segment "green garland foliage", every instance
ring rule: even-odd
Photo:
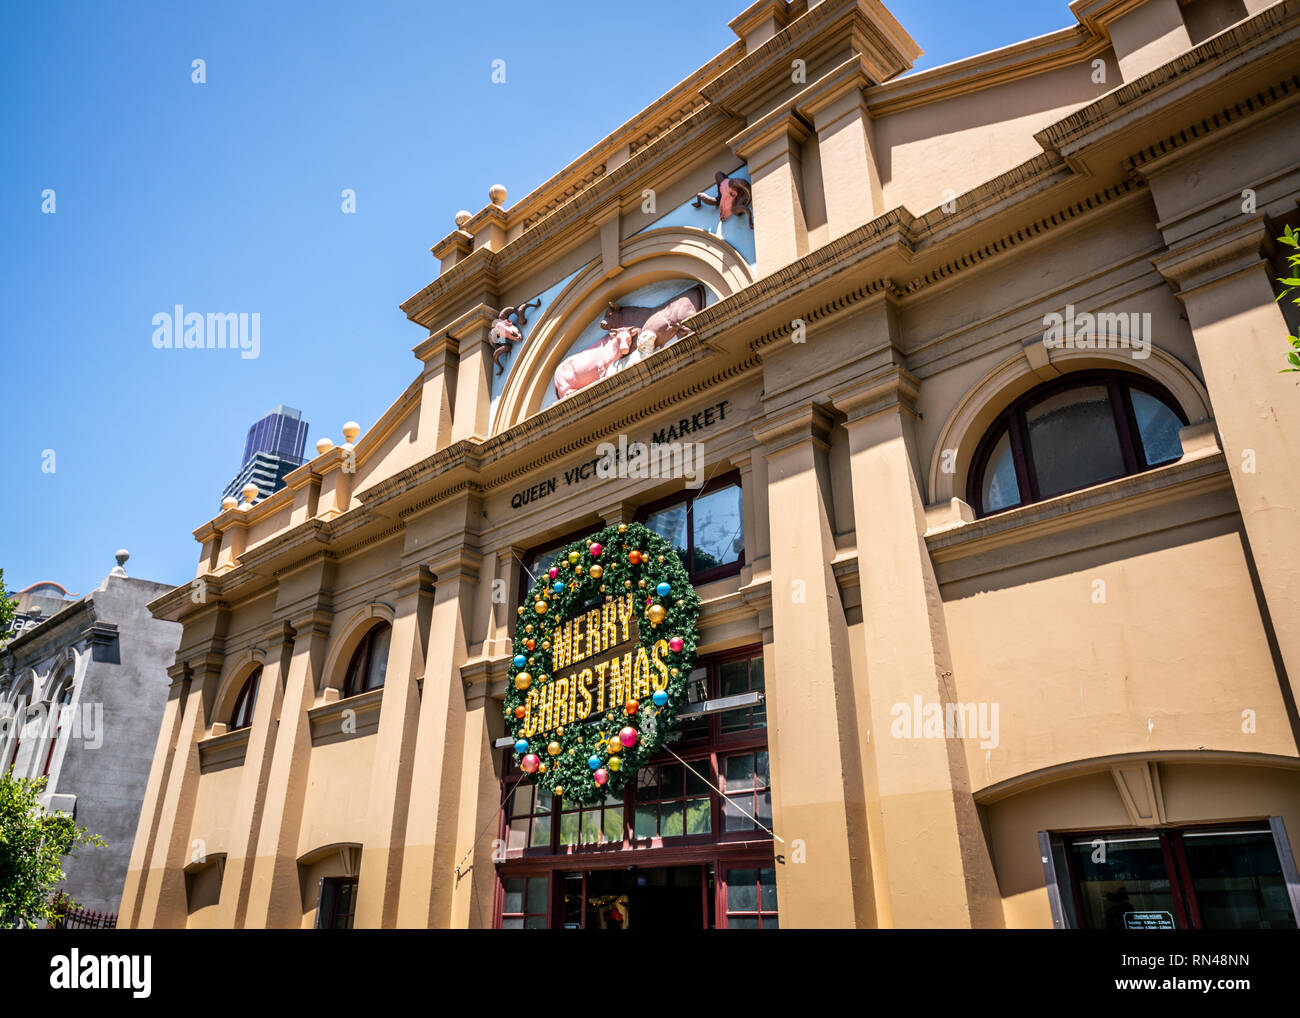
[[[619,791],[660,747],[666,735],[675,728],[696,654],[699,601],[676,551],[667,541],[639,523],[606,527],[583,541],[564,548],[554,565],[556,577],[541,573],[520,611],[514,639],[512,665],[504,705],[508,733],[529,743],[525,751],[515,753],[515,762],[522,766],[527,755],[535,755],[543,766],[529,776],[541,790],[578,804],[591,804]],[[556,680],[582,670],[583,660],[559,669],[553,668],[556,638],[563,623],[631,594],[641,647],[652,664],[653,681],[663,684],[665,675],[653,667],[655,645],[680,637],[682,649],[657,654],[667,669],[666,703],[659,707],[645,694],[629,716],[626,703],[606,704],[602,713],[591,707],[589,716],[531,736],[523,735],[527,721],[516,716],[516,707],[526,706],[530,719],[539,699]],[[638,732],[636,744],[611,755],[609,743],[626,726]],[[602,787],[588,759],[595,756],[607,781]],[[649,612],[657,604],[665,610],[663,621],[653,625]],[[666,597],[656,591],[662,582],[670,586]],[[617,771],[609,766],[611,756],[620,758]],[[558,753],[547,752],[552,742],[558,745]],[[598,577],[592,577],[593,566],[600,566]],[[600,545],[600,554],[592,555],[594,545]]]

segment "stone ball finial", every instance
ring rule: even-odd
[[[221,502],[222,511],[236,508],[238,504],[238,499],[234,496],[224,496]]]
[[[115,554],[115,559],[118,566],[124,566],[129,559],[130,555],[129,551],[125,549],[119,549]]]
[[[503,207],[507,197],[507,190],[503,185],[497,184],[490,187],[489,192],[489,197],[492,203]]]
[[[357,422],[353,421],[348,421],[342,427],[343,434],[347,443],[352,444],[360,434],[361,428]]]
[[[324,454],[330,451],[335,445],[329,437],[322,437],[317,442],[315,446],[318,454]]]
[[[472,213],[466,210],[462,210],[455,213],[454,221],[457,228],[464,228],[472,217]]]
[[[258,497],[259,490],[256,484],[249,482],[240,490],[246,505],[251,505]]]

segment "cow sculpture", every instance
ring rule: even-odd
[[[557,399],[561,399],[603,378],[615,362],[629,354],[640,330],[633,328],[617,328],[595,345],[570,356],[563,360],[555,372],[554,389]]]
[[[599,326],[610,334],[592,347],[572,355],[561,362],[555,373],[554,388],[557,399],[561,399],[605,377],[665,346],[674,339],[690,332],[683,322],[704,307],[705,292],[702,284],[696,284],[655,307],[623,306],[611,301]]]

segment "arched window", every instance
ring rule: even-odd
[[[262,669],[259,665],[246,679],[236,698],[229,725],[229,731],[236,731],[250,726],[252,721]]]
[[[13,748],[7,769],[11,769],[16,765],[22,741],[22,735],[26,722],[28,699],[28,693],[34,693],[34,687],[29,685],[27,689],[15,696],[11,704],[12,712],[9,718],[9,723],[13,726],[14,736]]]
[[[73,684],[71,679],[67,679],[60,687],[51,704],[54,726],[43,768],[42,776],[49,776],[55,750],[65,723],[66,710],[70,707],[72,700]]]
[[[1178,432],[1188,422],[1175,401],[1160,385],[1138,376],[1121,372],[1080,372],[1031,390],[1005,410],[986,433],[975,454],[968,484],[968,501],[979,517],[992,514],[1149,469],[1179,459],[1183,452]]]
[[[352,656],[343,685],[343,696],[348,697],[384,686],[391,631],[391,626],[386,622],[382,622],[369,630]]]

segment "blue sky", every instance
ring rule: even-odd
[[[117,547],[131,550],[128,573],[175,584],[193,577],[199,549],[191,532],[218,511],[221,489],[237,470],[248,425],[279,403],[297,406],[310,424],[308,449],[324,434],[339,443],[343,421],[355,419],[367,429],[416,374],[411,348],[425,336],[397,307],[437,273],[429,247],[449,232],[456,209],[481,209],[491,184],[503,183],[516,201],[735,39],[727,25],[745,0],[671,0],[649,4],[248,3],[87,2],[12,5],[0,45],[0,234],[3,329],[0,388],[8,429],[5,496],[0,501],[0,568],[11,591],[48,578],[84,594],[111,568]],[[1066,0],[963,2],[955,0],[894,0],[887,4],[925,51],[918,70],[1072,25]],[[229,350],[155,350],[153,316],[179,303],[188,310],[261,314],[261,356],[248,360]],[[356,191],[356,214],[340,211],[345,187]],[[492,84],[491,63],[506,60],[506,83]],[[191,82],[193,60],[206,61],[206,83]],[[45,190],[55,191],[55,214],[40,211]]]

